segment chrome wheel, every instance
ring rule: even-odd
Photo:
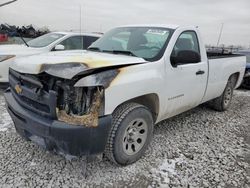
[[[228,87],[226,90],[224,97],[224,105],[227,106],[230,104],[232,97],[232,91],[231,87]]]
[[[140,151],[144,145],[147,139],[148,130],[148,126],[146,122],[142,119],[136,119],[132,121],[131,121],[128,126],[124,134],[123,139],[123,148],[124,152],[128,155],[134,155]]]

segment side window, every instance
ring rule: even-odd
[[[90,45],[98,39],[98,37],[90,36],[84,36],[83,39],[83,49],[87,49]]]
[[[82,43],[83,40],[81,36],[75,36],[71,37],[61,42],[60,44],[64,46],[65,48],[65,50],[79,50],[83,48]]]
[[[177,40],[173,50],[171,54],[171,64],[175,67],[181,64],[199,63],[201,61],[200,54],[199,44],[197,36],[195,32],[193,31],[186,31],[181,34]]]

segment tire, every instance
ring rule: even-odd
[[[119,165],[125,166],[133,163],[140,159],[144,153],[150,143],[153,136],[153,124],[154,126],[152,115],[150,111],[146,107],[136,103],[129,103],[120,106],[114,111],[111,131],[109,136],[104,155],[113,163]]]
[[[220,111],[221,112],[225,111],[230,107],[232,99],[234,87],[233,84],[232,79],[229,79],[229,80],[224,91],[221,96],[213,100],[211,104],[212,108],[216,110],[216,111]]]

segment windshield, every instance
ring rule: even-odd
[[[162,56],[172,33],[172,29],[153,27],[123,27],[119,28],[116,28],[108,32],[102,37],[91,45],[88,50],[97,50],[101,52],[107,52],[120,53],[126,55],[132,55],[143,58],[150,61],[154,61],[160,59]]]
[[[63,37],[64,36],[66,35],[55,33],[48,33],[50,34],[46,34],[35,39],[31,40],[28,42],[26,43],[31,47],[37,48],[41,47],[45,47],[59,39]]]

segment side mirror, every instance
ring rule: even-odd
[[[201,59],[200,55],[196,52],[188,50],[182,50],[184,51],[179,51],[176,56],[171,55],[170,59],[172,66],[177,67],[179,65],[183,64],[198,63],[202,60]]]
[[[54,50],[56,51],[60,51],[65,50],[65,46],[60,44],[59,44],[55,46]]]

